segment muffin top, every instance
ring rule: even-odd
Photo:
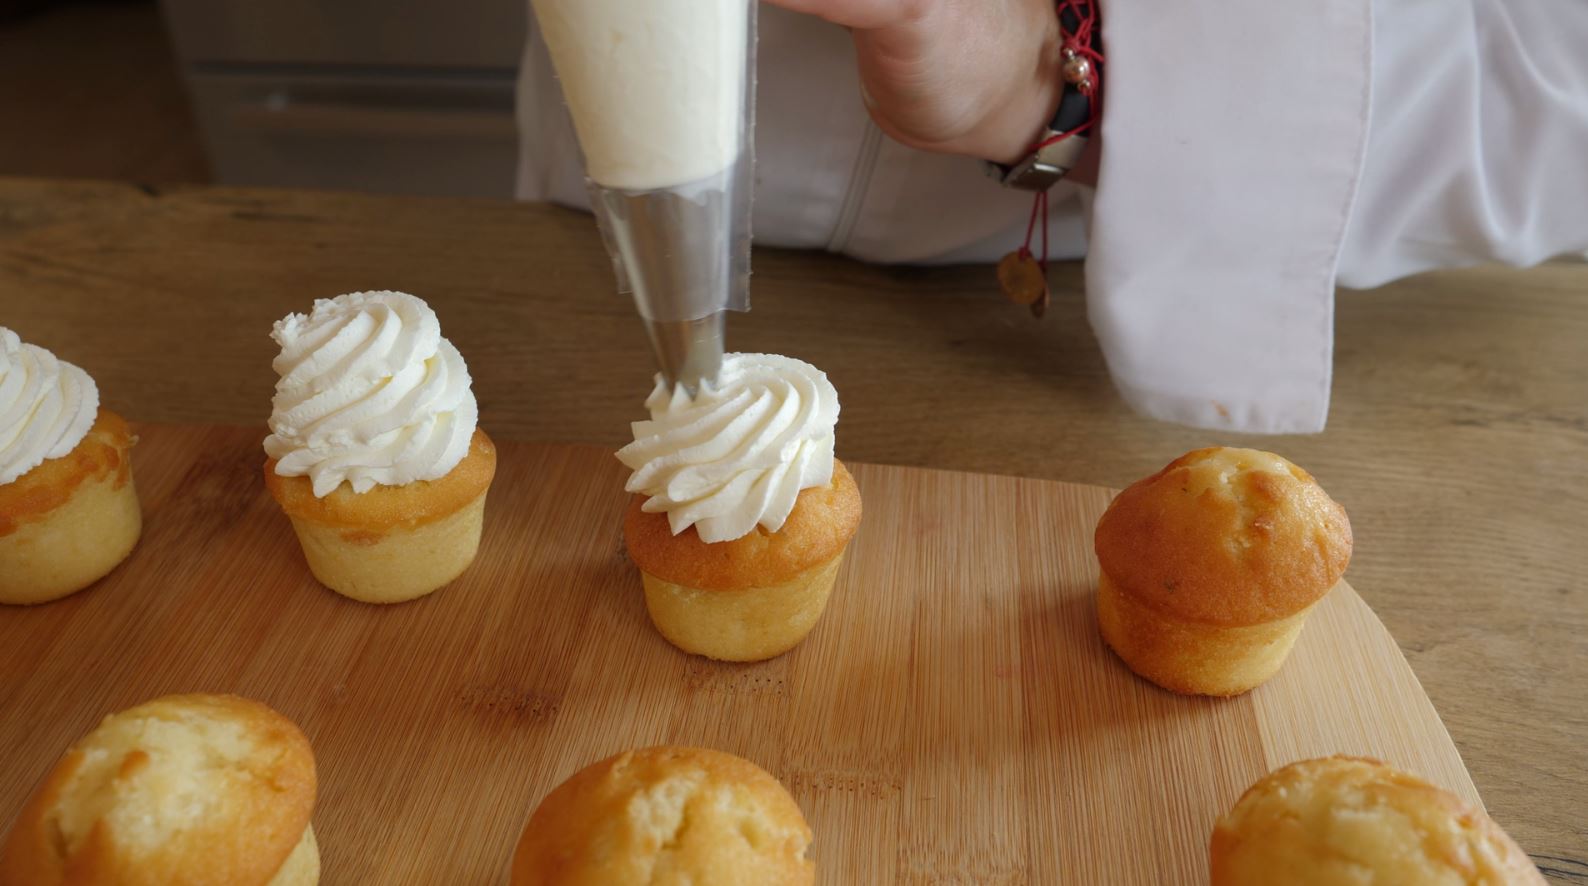
[[[1196,450],[1173,461],[1161,471],[1130,486],[1114,499],[1097,526],[1094,542],[1101,569],[1117,587],[1145,605],[1182,620],[1226,626],[1255,625],[1291,616],[1317,601],[1340,579],[1350,558],[1353,535],[1344,509],[1329,497],[1307,472],[1281,457],[1264,451],[1220,447]]]
[[[841,461],[835,459],[829,484],[800,491],[794,508],[778,531],[772,533],[757,525],[740,538],[707,544],[693,527],[677,535],[672,534],[666,514],[646,510],[647,498],[634,495],[625,518],[624,532],[627,552],[637,568],[664,581],[705,590],[733,590],[748,587],[770,587],[794,579],[798,574],[837,557],[857,531],[862,515],[862,502],[858,486]]]
[[[1530,859],[1493,821],[1452,794],[1374,760],[1339,756],[1298,762],[1271,773],[1253,785],[1214,827],[1210,854],[1213,886],[1254,886],[1281,883],[1297,886],[1338,886],[1342,884],[1396,884],[1404,886],[1508,886],[1545,883]]]
[[[0,484],[0,538],[15,532],[23,526],[41,520],[66,502],[82,484],[112,477],[116,489],[131,480],[131,463],[129,451],[138,440],[127,422],[108,409],[99,408],[89,432],[63,457],[47,459],[12,482]]]
[[[467,456],[440,478],[432,481],[418,480],[399,486],[376,486],[363,493],[354,492],[349,484],[343,483],[326,496],[316,496],[310,479],[305,476],[282,476],[276,469],[277,461],[267,459],[264,468],[265,486],[289,516],[350,530],[384,532],[399,528],[411,529],[437,521],[453,514],[483,493],[493,480],[497,465],[497,453],[494,444],[482,429],[475,428]]]
[[[111,716],[68,750],[21,813],[0,854],[0,883],[52,884],[113,882],[125,886],[168,886],[175,883],[225,883],[234,886],[265,886],[288,858],[308,827],[317,787],[309,741],[294,724],[259,702],[228,695],[180,695],[161,698]]]
[[[514,857],[512,882],[517,886],[619,886],[739,883],[778,886],[814,883],[815,865],[804,855],[813,835],[795,801],[775,778],[747,760],[714,750],[676,747],[654,747],[621,753],[581,770],[547,795],[527,825]]]

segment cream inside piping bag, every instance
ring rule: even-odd
[[[585,159],[592,203],[622,291],[631,292],[665,379],[694,391],[702,380],[715,378],[722,362],[723,311],[748,309],[756,2],[752,0],[533,0],[534,9],[571,113]]]

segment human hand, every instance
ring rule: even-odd
[[[1054,0],[767,0],[790,10],[816,15],[851,29],[857,50],[862,93],[872,117],[886,134],[911,147],[1011,163],[1025,157],[1054,113],[1062,90],[1059,72],[1059,29]]]

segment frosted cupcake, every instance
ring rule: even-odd
[[[275,324],[273,337],[282,350],[272,364],[279,376],[266,448],[266,485],[291,520],[313,574],[324,585],[351,598],[372,603],[400,602],[428,594],[457,578],[475,558],[482,529],[485,498],[497,464],[494,445],[477,426],[477,407],[466,365],[456,348],[441,335],[437,316],[421,298],[399,292],[364,292],[317,300],[310,315],[292,314]]]
[[[0,326],[0,604],[33,604],[57,599],[87,587],[114,569],[132,550],[141,532],[141,513],[131,474],[130,449],[136,441],[124,419],[100,407],[97,386],[86,372],[37,346],[23,343],[13,331]]]
[[[821,616],[833,587],[843,555],[861,520],[861,496],[850,474],[833,454],[839,399],[825,374],[805,362],[777,355],[728,354],[716,381],[705,384],[694,399],[659,380],[646,405],[652,419],[633,424],[634,442],[620,450],[617,457],[633,471],[626,488],[636,494],[625,520],[626,549],[641,571],[648,611],[661,634],[682,650],[722,660],[753,661],[775,657],[801,642]]]

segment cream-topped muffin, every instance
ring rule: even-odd
[[[20,813],[0,852],[0,886],[89,886],[96,883],[123,886],[312,886],[319,880],[319,853],[310,821],[316,793],[315,766],[309,742],[296,725],[260,702],[235,696],[196,694],[163,697],[112,715],[68,749]]]
[[[317,301],[309,315],[293,314],[276,323],[272,336],[282,349],[272,365],[279,374],[266,449],[265,479],[269,489],[291,520],[312,571],[321,584],[356,600],[379,603],[397,602],[428,594],[458,577],[475,558],[482,530],[485,498],[497,464],[494,445],[477,425],[477,407],[464,358],[442,334],[434,311],[415,295],[385,291],[355,293]]]
[[[125,420],[100,406],[97,385],[87,373],[38,346],[23,343],[15,332],[0,326],[0,603],[29,604],[51,601],[86,587],[110,572],[131,552],[141,533],[141,512],[132,478],[130,451],[136,440]]]
[[[862,510],[859,489],[833,453],[839,398],[824,373],[807,363],[775,354],[728,354],[718,375],[693,397],[659,379],[646,404],[652,419],[633,424],[634,442],[620,450],[617,457],[633,471],[626,488],[637,495],[624,522],[627,550],[641,572],[649,613],[661,633],[682,650],[722,660],[755,661],[773,657],[793,647],[808,634],[824,610],[847,545],[858,528]]]
[[[720,751],[682,747],[654,747],[628,751],[584,768],[544,797],[522,833],[512,864],[511,886],[647,886],[651,884],[806,886],[815,882],[815,864],[805,856],[813,835],[796,802],[774,777],[750,761]]]

